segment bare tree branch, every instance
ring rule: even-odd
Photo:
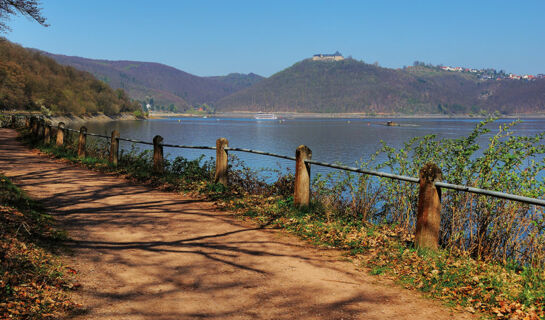
[[[7,26],[7,22],[11,15],[21,14],[21,15],[29,17],[33,19],[43,26],[50,26],[46,23],[46,19],[41,15],[41,11],[40,4],[38,0],[0,0],[0,33],[4,33],[12,29]]]

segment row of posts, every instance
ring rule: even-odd
[[[437,249],[439,236],[441,201],[441,190],[433,184],[441,180],[442,176],[441,170],[434,164],[430,163],[421,168],[419,175],[419,191],[415,242],[416,246],[423,248]],[[294,193],[294,206],[301,208],[308,207],[310,203],[310,164],[305,160],[311,160],[312,152],[307,146],[301,145],[296,149]],[[225,137],[216,140],[216,168],[214,182],[228,186],[228,141]],[[52,126],[41,119],[33,117],[29,119],[26,117],[26,126],[30,128],[33,135],[47,144],[51,143],[52,134]],[[158,135],[153,138],[153,172],[161,174],[164,170],[163,145],[163,138]],[[113,130],[111,134],[109,161],[112,165],[118,166],[119,140],[120,135],[117,130]],[[86,158],[86,144],[87,128],[83,126],[79,130],[78,149],[77,153],[79,158]],[[55,140],[56,146],[62,147],[64,143],[64,135],[65,125],[61,121],[57,126]],[[15,120],[11,119],[13,124]]]

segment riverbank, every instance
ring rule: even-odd
[[[389,119],[393,118],[398,119],[442,119],[446,118],[459,119],[486,119],[488,116],[474,115],[456,115],[434,114],[387,114],[351,113],[310,113],[288,112],[273,112],[279,119],[297,119],[301,118],[322,119],[333,119],[337,118],[342,119]],[[206,116],[187,113],[150,113],[149,118],[156,119],[173,117],[212,118],[254,118],[259,113],[243,111],[238,112],[220,112]],[[500,118],[514,119],[523,118],[545,118],[545,113],[536,113],[534,114],[521,114],[503,115],[497,116]]]
[[[139,119],[131,113],[125,113],[117,115],[109,116],[104,114],[88,115],[77,116],[73,115],[59,116],[45,117],[51,121],[54,125],[60,122],[64,122],[66,125],[81,124],[88,122],[101,122],[118,121],[135,120]]]
[[[267,185],[256,179],[255,175],[240,176],[245,170],[235,165],[230,171],[233,175],[229,188],[212,183],[209,164],[202,164],[198,161],[192,163],[179,159],[176,166],[166,165],[167,170],[161,175],[153,172],[151,159],[144,154],[124,155],[116,167],[109,165],[106,159],[78,159],[73,146],[63,150],[45,146],[42,150],[58,157],[67,157],[74,163],[107,172],[121,174],[166,189],[192,193],[214,201],[220,207],[257,222],[262,226],[281,228],[307,239],[313,243],[345,250],[347,259],[353,260],[381,280],[392,279],[405,287],[421,291],[458,308],[473,312],[483,312],[501,319],[538,319],[545,314],[545,299],[543,295],[544,275],[542,269],[522,266],[514,263],[504,264],[485,259],[474,259],[469,252],[464,252],[452,247],[434,253],[415,249],[413,245],[414,240],[411,230],[404,227],[402,223],[388,224],[372,224],[347,207],[334,193],[323,188],[314,190],[312,207],[302,211],[293,207],[293,186],[289,175],[281,178],[274,184]],[[399,195],[395,190],[386,197],[403,201],[414,198],[411,189],[401,189]],[[403,204],[399,203],[391,214],[404,214]],[[450,194],[446,193],[444,201],[449,201]],[[538,260],[540,256],[534,251],[533,255]],[[379,194],[370,189],[370,194]],[[358,199],[355,204],[362,205]],[[489,215],[500,216],[493,212]]]
[[[250,219],[242,219],[229,210],[219,210],[214,203],[200,197],[191,197],[186,194],[163,192],[139,183],[135,184],[114,175],[89,171],[68,162],[45,157],[27,149],[15,140],[15,134],[12,130],[0,129],[0,165],[8,175],[19,177],[18,182],[32,195],[43,200],[73,239],[66,244],[73,249],[74,255],[66,258],[74,262],[81,285],[72,297],[84,305],[84,312],[73,319],[163,319],[210,318],[233,319],[247,318],[270,319],[386,319],[473,319],[473,315],[466,312],[453,310],[427,299],[420,294],[395,286],[392,280],[367,274],[340,251],[325,247],[319,248],[277,229]],[[119,167],[103,166],[104,171],[122,170],[120,161]],[[139,174],[150,173],[149,166],[138,170]],[[78,164],[89,164],[87,157]],[[3,152],[8,146],[12,152]],[[159,178],[152,174],[149,179]]]
[[[43,117],[54,125],[56,125],[60,122],[64,122],[66,125],[73,124],[82,124],[88,122],[103,122],[116,121],[135,120],[139,120],[144,119],[136,117],[133,113],[123,113],[116,115],[106,115],[102,113],[95,114],[91,115],[83,115],[79,116],[70,114],[68,115],[57,115],[47,116],[39,112],[32,112],[10,111],[2,111],[0,115],[10,116],[13,115],[23,115],[39,117]]]

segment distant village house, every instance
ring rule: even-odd
[[[338,51],[333,54],[315,54],[312,58],[313,61],[337,61],[344,60],[344,58],[341,53],[338,52]]]

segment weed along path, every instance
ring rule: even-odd
[[[78,280],[82,285],[74,294],[74,300],[84,305],[85,311],[75,319],[377,319],[470,319],[472,314],[455,313],[438,302],[423,298],[417,293],[400,288],[387,281],[357,269],[353,263],[344,261],[339,251],[316,248],[281,231],[262,228],[239,220],[228,212],[217,211],[212,203],[206,202],[129,183],[123,179],[79,168],[60,160],[54,160],[26,148],[16,141],[16,131],[0,128],[0,169],[33,197],[42,200],[72,239],[68,244],[74,252],[65,258],[68,264],[78,270]]]

